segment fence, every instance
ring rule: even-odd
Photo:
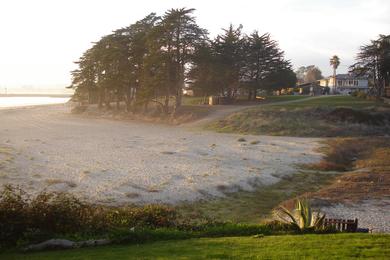
[[[339,231],[354,232],[356,232],[358,227],[358,219],[353,220],[347,219],[325,219],[324,223],[325,227],[331,227]]]

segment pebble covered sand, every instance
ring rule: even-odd
[[[377,233],[390,233],[390,199],[383,199],[381,200],[367,200],[357,203],[351,203],[337,204],[330,206],[322,207],[321,211],[325,213],[328,218],[358,219],[358,228],[368,228],[370,232]]]
[[[320,159],[322,155],[315,151],[319,145],[316,138],[275,137],[265,136],[246,136],[208,132],[190,128],[129,121],[84,118],[70,114],[67,105],[52,106],[4,110],[0,110],[0,146],[12,150],[8,161],[1,167],[0,184],[8,183],[21,185],[30,192],[38,192],[44,189],[70,192],[94,202],[109,204],[144,203],[175,203],[181,201],[191,201],[207,196],[223,196],[224,192],[240,189],[251,190],[254,185],[268,185],[278,182],[282,176],[297,173],[297,164],[313,162]]]

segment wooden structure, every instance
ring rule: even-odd
[[[209,105],[228,105],[233,103],[233,99],[228,97],[218,96],[210,96],[209,99]]]
[[[358,219],[353,220],[347,219],[348,220],[342,219],[325,219],[324,222],[324,226],[327,227],[331,227],[339,231],[352,232],[356,232],[358,228]]]

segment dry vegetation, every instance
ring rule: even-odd
[[[210,128],[219,132],[235,132],[249,134],[259,134],[283,136],[322,137],[351,136],[360,136],[384,134],[390,131],[390,114],[386,111],[379,111],[375,109],[363,110],[357,110],[349,108],[336,108],[316,107],[294,108],[290,109],[283,107],[273,106],[271,107],[256,108],[236,113],[209,126]]]
[[[214,107],[199,105],[193,105],[183,105],[177,110],[175,115],[162,113],[161,109],[156,105],[151,105],[148,112],[142,113],[128,113],[124,111],[124,108],[118,111],[114,108],[110,109],[111,110],[103,109],[99,110],[96,105],[91,105],[87,107],[76,107],[71,111],[75,114],[80,114],[91,117],[99,117],[111,119],[124,120],[136,120],[148,122],[157,123],[171,124],[176,125],[186,123],[198,120],[207,116],[215,110]]]
[[[221,132],[286,136],[319,137],[337,137],[381,135],[390,132],[390,118],[389,107],[380,102],[376,101],[361,99],[349,96],[340,96],[336,97],[324,97],[292,100],[290,103],[280,102],[274,97],[274,102],[266,106],[260,106],[235,113],[208,126],[209,129]],[[284,99],[280,99],[279,101],[284,101]]]
[[[390,196],[390,138],[386,137],[377,137],[373,138],[353,138],[329,140],[328,143],[329,147],[326,152],[327,155],[321,163],[311,166],[317,169],[328,170],[337,170],[341,169],[346,171],[346,173],[336,178],[332,184],[323,188],[316,192],[307,195],[318,200],[337,201],[356,201],[374,198],[382,198]]]

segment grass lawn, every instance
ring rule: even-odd
[[[265,101],[276,102],[292,101],[297,100],[304,99],[310,96],[304,95],[282,95],[280,96],[267,96],[265,97]]]
[[[203,104],[204,100],[204,97],[195,97],[187,96],[183,96],[182,99],[182,105],[199,105]],[[206,102],[208,102],[208,99],[206,99]]]
[[[279,105],[290,109],[292,108],[313,107],[343,107],[358,108],[377,107],[386,106],[382,102],[349,96],[321,96],[310,99],[302,100],[302,102],[297,102],[286,104]],[[281,96],[277,96],[273,98],[273,102],[278,100],[283,101],[298,100],[303,98],[307,98],[307,96]],[[286,99],[284,100],[283,97],[291,97],[291,99]],[[274,105],[279,106],[276,102]]]
[[[300,235],[266,236],[261,238],[245,237],[206,238],[175,241],[167,241],[138,245],[120,245],[72,250],[31,253],[27,254],[15,253],[0,254],[0,258],[7,259],[340,259],[363,258],[388,259],[390,252],[390,235],[354,234],[329,234],[327,235]]]

